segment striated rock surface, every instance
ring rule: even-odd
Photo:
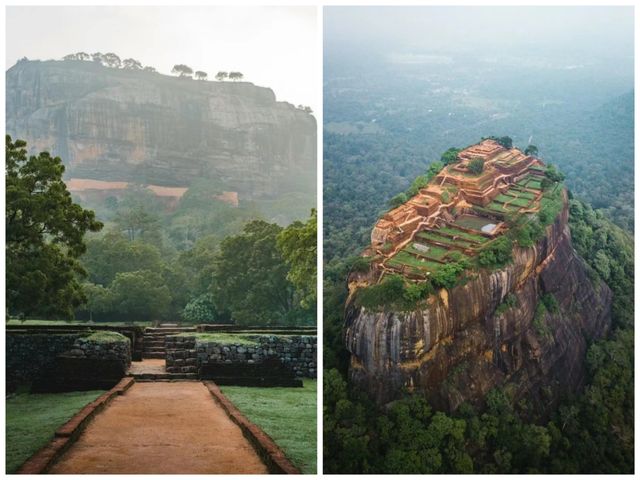
[[[583,382],[585,353],[589,341],[606,334],[611,322],[611,291],[605,284],[590,278],[585,264],[572,248],[568,219],[567,201],[553,224],[547,228],[545,237],[532,248],[514,248],[514,262],[501,270],[477,273],[471,280],[450,290],[443,289],[428,298],[427,305],[413,312],[372,312],[355,306],[351,295],[346,308],[346,345],[351,354],[350,376],[353,383],[367,391],[381,404],[399,398],[403,390],[421,392],[437,407],[452,411],[464,401],[479,405],[490,388],[502,386],[515,403],[524,397],[533,402],[539,412],[544,412],[565,393],[575,390]],[[560,306],[556,313],[547,312],[535,319],[536,309],[544,294],[552,294]],[[496,310],[509,293],[517,299],[515,306]],[[364,279],[353,273],[349,280],[351,293]]]
[[[111,69],[90,62],[70,61],[22,61],[6,71],[6,129],[11,136],[26,140],[32,152],[47,150],[63,159],[67,167],[66,178],[124,181],[163,186],[186,187],[195,179],[202,177],[216,179],[229,191],[238,193],[241,199],[269,198],[288,192],[304,192],[315,199],[316,141],[316,122],[313,116],[285,102],[277,102],[272,90],[244,82],[209,82],[181,79],[152,73]]]

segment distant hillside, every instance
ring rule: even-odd
[[[21,61],[6,72],[6,96],[7,134],[27,141],[31,151],[47,150],[63,159],[67,167],[66,177],[173,187],[188,187],[195,179],[211,178],[227,192],[237,192],[239,200],[279,200],[290,194],[299,199],[299,206],[305,216],[315,203],[316,169],[316,122],[313,116],[285,102],[277,102],[272,90],[244,82],[212,82],[184,79],[148,72],[113,69],[91,62],[75,61]]]

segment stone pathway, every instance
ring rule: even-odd
[[[249,474],[268,473],[267,469],[238,427],[215,402],[204,385],[199,382],[146,382],[135,384],[123,395],[114,399],[104,412],[97,415],[70,450],[50,469],[49,473],[66,474],[203,474]]]
[[[147,381],[182,381],[187,380],[198,381],[197,373],[167,373],[165,366],[166,360],[153,358],[151,359],[145,359],[141,361],[137,361],[132,362],[127,374],[134,377],[138,382]]]

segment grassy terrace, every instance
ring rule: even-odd
[[[305,474],[316,474],[317,434],[317,380],[305,379],[303,388],[264,388],[228,386],[222,387],[223,393],[253,422],[258,425],[280,446],[291,461]]]
[[[52,326],[56,325],[77,326],[95,325],[96,326],[138,326],[143,327],[152,326],[152,322],[148,321],[144,322],[135,322],[131,323],[119,322],[99,322],[81,321],[59,320],[54,320],[32,319],[27,320],[7,319],[5,324],[12,326],[24,326],[22,325],[31,326]]]
[[[32,455],[51,440],[56,430],[87,404],[94,400],[104,392],[100,391],[86,391],[51,394],[19,394],[6,399],[6,473],[13,473]]]
[[[252,334],[218,333],[191,333],[189,332],[176,335],[182,337],[194,337],[198,340],[204,342],[213,342],[223,344],[228,344],[257,345],[258,343],[254,338],[260,334]]]

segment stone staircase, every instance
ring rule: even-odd
[[[145,329],[143,337],[143,359],[154,358],[164,359],[166,355],[165,342],[166,336],[170,335],[174,335],[187,332],[197,332],[196,327],[179,327],[176,325],[161,325],[158,327],[149,327]]]

